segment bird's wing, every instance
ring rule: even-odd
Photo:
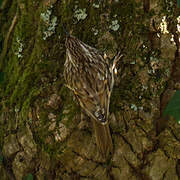
[[[112,79],[112,75],[109,69],[109,66],[106,61],[103,57],[98,51],[98,50],[92,47],[87,45],[74,37],[70,37],[66,42],[67,54],[66,58],[68,58],[65,65],[67,71],[68,68],[69,72],[66,72],[65,79],[69,86],[76,96],[82,108],[86,111],[88,115],[102,123],[102,124],[107,122],[109,111],[109,104],[110,100]],[[75,49],[75,47],[79,47]]]
[[[74,74],[73,82],[72,87],[76,87],[73,90],[79,102],[81,107],[86,111],[88,115],[97,120],[103,123],[107,121],[109,111],[110,93],[110,75],[109,71],[107,67],[102,67],[105,65],[100,65],[97,67],[101,68],[105,68],[103,69],[98,69],[92,66],[88,65],[88,67],[83,67],[88,69],[86,71],[82,71],[78,76]]]

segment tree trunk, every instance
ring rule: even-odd
[[[79,179],[120,180],[178,180],[180,176],[180,127],[174,119],[162,116],[163,110],[176,89],[180,89],[180,68],[178,35],[176,28],[177,9],[176,4],[156,0],[152,2],[148,0],[141,1],[128,0],[100,1],[80,0],[76,1],[70,0],[43,0],[39,1],[25,0],[5,0],[1,3],[0,14],[0,147],[0,172],[2,180],[13,179],[19,180],[33,177],[38,180],[48,179],[56,180],[60,179],[65,180]],[[106,53],[110,60],[120,50],[124,55],[124,60],[120,62],[111,99],[110,110],[110,129],[113,141],[113,155],[108,161],[104,161],[97,147],[91,121],[81,110],[71,92],[64,84],[63,67],[65,60],[65,33],[62,25],[72,34],[84,42]],[[169,33],[163,33],[163,28],[158,28],[164,15],[167,17]],[[169,42],[173,33],[174,43]]]

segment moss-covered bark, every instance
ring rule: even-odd
[[[2,5],[0,11],[0,132],[0,173],[3,179],[15,179],[19,180],[28,175],[32,175],[36,179],[101,179],[128,179],[151,179],[155,180],[168,179],[178,180],[180,176],[180,128],[173,119],[166,121],[161,116],[162,111],[168,100],[175,90],[179,88],[180,66],[178,62],[179,56],[179,44],[176,40],[178,36],[175,30],[176,26],[177,6],[172,0],[167,2],[155,0],[151,3],[147,0],[143,1],[133,0],[126,1],[122,0],[111,1],[69,0],[65,1],[49,0],[34,1],[30,0],[5,0]],[[111,159],[105,163],[97,149],[92,130],[92,124],[88,117],[82,113],[71,93],[64,84],[63,73],[63,66],[65,59],[65,49],[64,45],[65,35],[62,24],[75,36],[88,44],[106,52],[109,57],[113,57],[119,49],[125,55],[123,62],[119,62],[119,68],[110,104],[110,124],[114,147],[115,151]],[[155,27],[159,25],[163,15],[167,15],[169,22],[169,34],[163,34]],[[175,38],[175,44],[170,43],[172,33]],[[155,23],[151,23],[153,18]]]

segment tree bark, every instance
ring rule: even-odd
[[[66,180],[79,179],[148,180],[178,180],[180,176],[180,127],[172,117],[163,117],[162,112],[175,90],[180,89],[179,41],[176,26],[177,9],[176,4],[156,0],[152,1],[138,1],[128,0],[105,1],[71,0],[66,1],[48,0],[35,1],[29,0],[8,0],[3,2],[0,9],[0,130],[0,173],[3,180],[10,179],[20,180],[32,176],[39,180],[45,179],[52,180],[61,179]],[[92,130],[92,122],[81,110],[72,94],[64,84],[63,67],[65,60],[65,33],[63,29],[63,23],[69,32],[84,42],[106,53],[110,60],[120,50],[124,55],[124,60],[120,62],[111,99],[110,110],[110,129],[113,141],[113,147],[114,151],[111,158],[105,162],[98,150]],[[164,14],[167,18],[169,33],[163,34],[158,27]],[[174,44],[170,41],[172,33],[175,37]]]

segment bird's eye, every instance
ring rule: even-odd
[[[98,119],[99,121],[104,123],[106,120],[104,114],[99,114]]]
[[[104,119],[104,115],[103,114],[99,114],[98,119],[100,120]]]

